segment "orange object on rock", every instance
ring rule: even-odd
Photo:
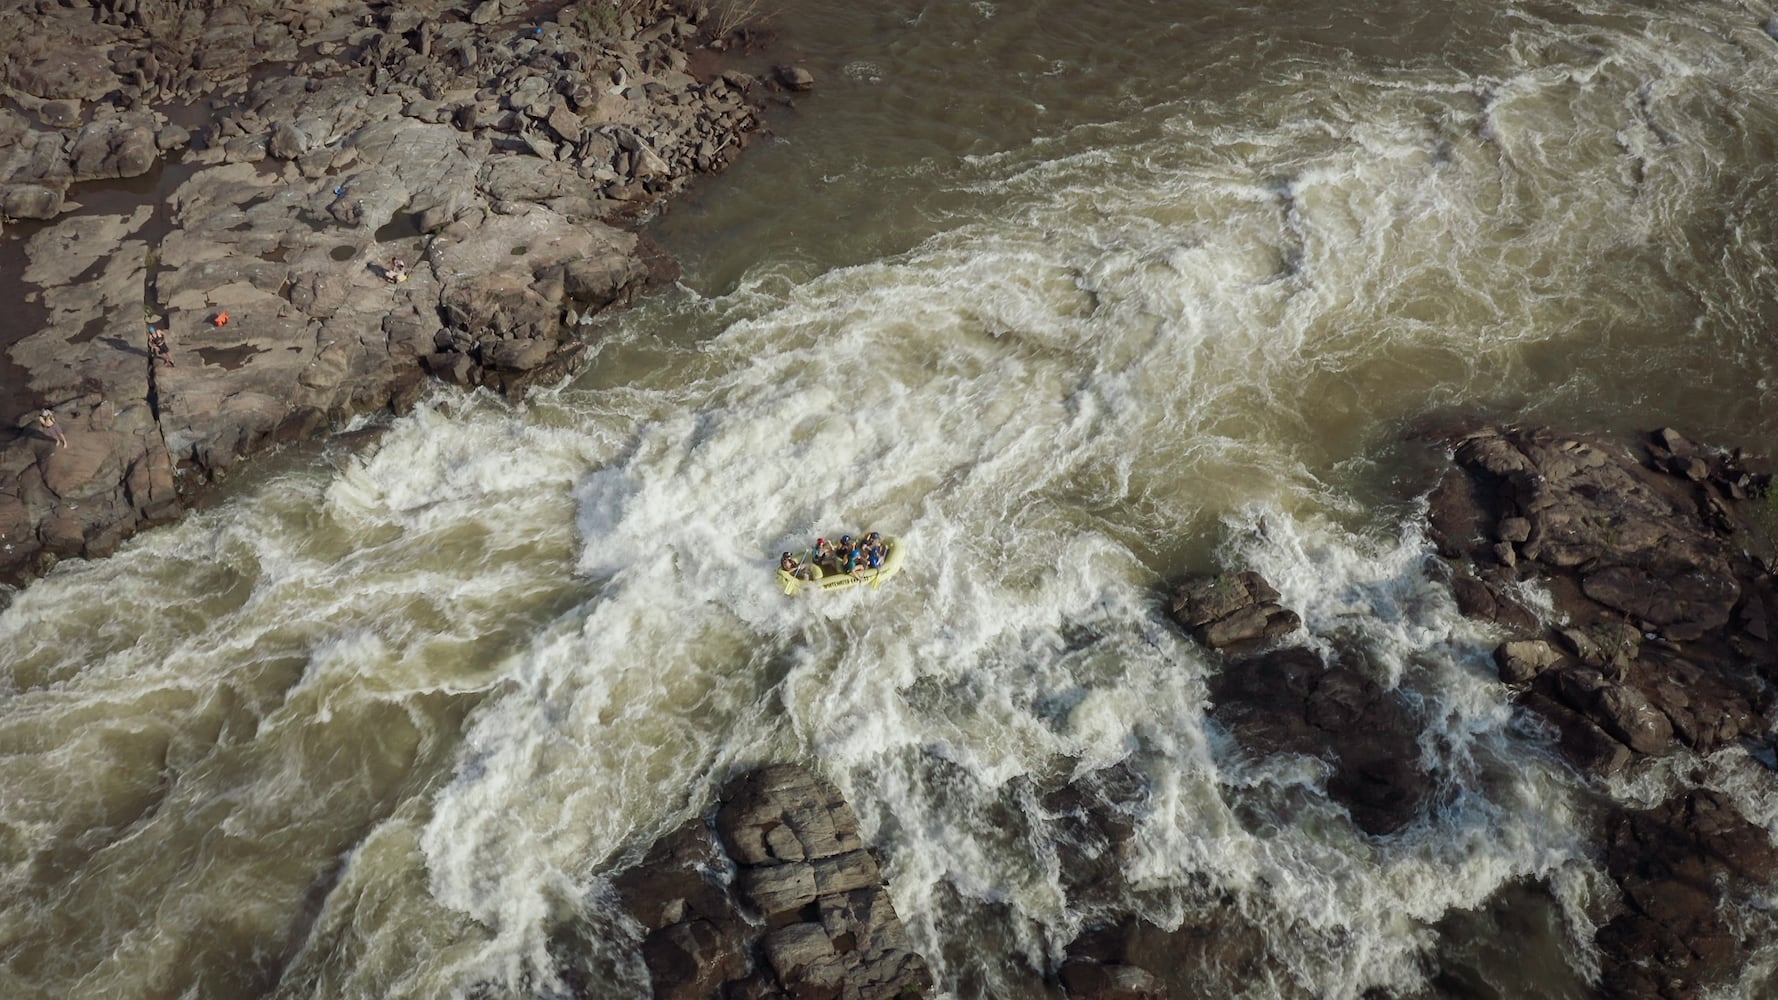
[[[227,325],[229,321],[229,317],[228,312],[224,311],[218,313],[215,317],[213,322],[216,327],[222,327]]]

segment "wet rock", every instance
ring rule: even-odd
[[[1196,964],[1187,955],[1198,950],[1198,929],[1186,924],[1174,932],[1163,931],[1141,920],[1130,918],[1117,923],[1089,928],[1069,944],[1055,977],[1070,1000],[1164,1000],[1171,995],[1165,983],[1142,964],[1151,954],[1176,967]]]
[[[1458,609],[1467,616],[1496,623],[1518,632],[1533,632],[1538,624],[1536,616],[1508,592],[1502,581],[1495,577],[1472,575],[1467,572],[1459,572],[1453,576],[1451,586]]]
[[[799,767],[775,766],[751,773],[723,790],[723,805],[718,811],[715,823],[731,855],[741,865],[781,864],[830,857],[862,849],[855,816],[833,788]]]
[[[1059,977],[1068,996],[1082,1000],[1166,1000],[1168,993],[1163,984],[1151,973],[1141,967],[1117,963],[1107,963],[1081,959],[1071,959],[1062,966]]]
[[[1346,807],[1359,827],[1374,836],[1397,832],[1418,817],[1431,790],[1431,778],[1420,769],[1417,739],[1421,726],[1404,702],[1365,676],[1347,667],[1325,665],[1313,651],[1290,647],[1231,663],[1211,681],[1212,717],[1233,730],[1245,748],[1254,753],[1297,753],[1324,757],[1334,765],[1327,787],[1329,796]]]
[[[1563,657],[1550,643],[1539,640],[1505,642],[1495,650],[1495,659],[1499,669],[1501,680],[1510,684],[1522,684],[1532,680],[1546,669],[1560,663]]]
[[[804,92],[812,90],[815,84],[814,76],[804,67],[792,65],[781,65],[774,68],[774,76],[780,84],[793,91]]]
[[[1619,772],[1631,762],[1633,754],[1627,745],[1608,734],[1595,723],[1556,699],[1534,691],[1523,699],[1523,705],[1555,726],[1558,733],[1558,744],[1567,759],[1588,772],[1607,776]]]
[[[1609,819],[1606,830],[1606,868],[1623,893],[1622,908],[1597,934],[1603,966],[1602,988],[1612,996],[1677,998],[1701,996],[1732,981],[1758,943],[1737,933],[1731,908],[1720,902],[1724,897],[1746,899],[1749,892],[1769,884],[1778,869],[1778,854],[1765,830],[1745,819],[1721,793],[1700,790],[1677,796],[1649,810],[1622,810]]]
[[[1250,571],[1185,581],[1175,592],[1170,608],[1173,617],[1202,643],[1220,650],[1244,649],[1289,633],[1300,627],[1300,616],[1277,603],[1279,594],[1257,574]]]
[[[653,975],[654,996],[660,1000],[700,1000],[721,995],[722,984],[743,974],[747,968],[745,955],[741,950],[741,928],[733,923],[719,925],[710,921],[695,918],[672,924],[648,935],[642,943],[642,955]]]
[[[1571,667],[1549,673],[1548,677],[1557,699],[1593,722],[1608,734],[1637,753],[1663,757],[1676,749],[1671,722],[1640,691],[1630,686],[1614,683],[1597,671],[1586,667]]]
[[[1073,906],[1109,905],[1121,898],[1125,890],[1124,879],[1125,846],[1134,833],[1138,819],[1148,807],[1148,781],[1130,764],[1123,762],[1077,778],[1043,797],[1042,802],[1055,832],[1052,844],[1057,856],[1057,870]]]
[[[845,997],[860,1000],[892,1000],[929,995],[933,982],[923,960],[914,953],[884,888],[877,864],[859,840],[856,817],[834,788],[799,766],[775,765],[743,775],[725,787],[713,824],[717,837],[703,821],[692,821],[655,845],[641,864],[614,879],[625,905],[647,932],[641,947],[656,997]],[[735,867],[732,884],[717,877],[729,862]]]

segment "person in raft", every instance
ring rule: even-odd
[[[864,574],[866,569],[864,555],[862,549],[848,546],[842,549],[841,562],[841,570],[855,579],[862,581],[866,578]]]
[[[796,559],[789,551],[782,552],[779,566],[780,570],[789,573],[795,578],[805,580],[810,579],[808,565]]]
[[[813,550],[813,561],[827,571],[832,572],[837,568],[837,554],[832,544],[825,537],[817,539]]]
[[[873,557],[876,561],[872,565],[879,565],[886,554],[886,546],[882,541],[879,532],[871,531],[866,534],[862,545],[867,555]]]

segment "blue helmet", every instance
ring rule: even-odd
[[[851,536],[848,534],[846,535],[842,535],[840,541],[842,545],[849,545],[852,540]]]

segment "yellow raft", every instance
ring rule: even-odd
[[[895,537],[882,536],[886,551],[882,566],[877,569],[862,569],[856,576],[842,572],[827,574],[805,556],[803,560],[813,579],[803,580],[782,569],[775,571],[784,594],[793,596],[805,588],[827,591],[837,591],[865,584],[875,589],[898,572],[903,560],[903,547]]]

